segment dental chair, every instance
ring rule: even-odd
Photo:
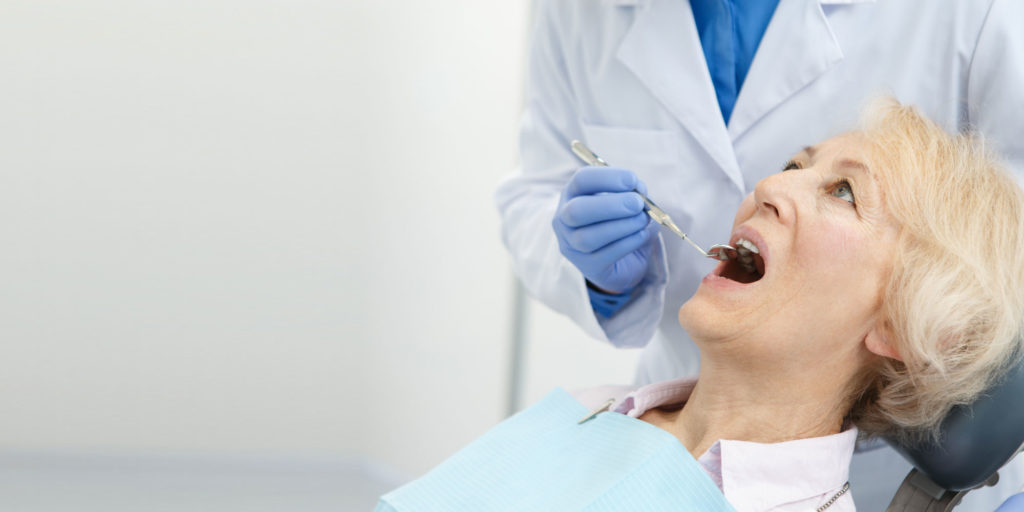
[[[998,471],[1024,447],[1024,360],[1001,381],[972,405],[954,408],[943,422],[939,441],[935,444],[916,447],[903,446],[891,440],[886,440],[914,466],[901,485],[886,512],[947,512],[953,510],[969,491],[986,486],[995,485],[998,481]]]

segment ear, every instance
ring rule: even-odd
[[[875,325],[867,334],[864,339],[865,347],[871,352],[877,355],[901,361],[904,361],[895,348],[894,342],[895,338],[892,334],[892,330],[887,321],[878,320]]]

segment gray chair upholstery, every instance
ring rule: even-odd
[[[889,441],[915,468],[907,477],[887,511],[892,512],[931,511],[948,511],[955,507],[966,492],[983,485],[994,485],[998,480],[998,470],[1017,454],[1024,444],[1024,360],[972,405],[954,408],[943,422],[939,442],[930,445],[910,447]]]

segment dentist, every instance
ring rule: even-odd
[[[540,0],[531,50],[526,108],[521,127],[521,169],[499,185],[496,198],[503,220],[503,237],[520,280],[534,297],[569,317],[591,336],[619,347],[644,347],[635,380],[642,384],[697,374],[698,350],[676,321],[675,310],[690,297],[714,265],[676,237],[664,236],[646,217],[634,187],[646,192],[700,245],[724,243],[730,233],[731,214],[754,185],[806,145],[834,136],[856,121],[859,110],[871,98],[886,93],[915,106],[948,130],[979,131],[1019,177],[1024,174],[1024,2],[1017,0],[690,0]],[[883,510],[910,466],[884,446],[854,456],[850,489],[862,510]],[[1017,460],[996,489],[972,492],[962,506],[966,510],[992,510],[1024,482]],[[581,168],[568,144],[579,139],[616,168]]]

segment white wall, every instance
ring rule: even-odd
[[[355,121],[362,105],[351,98],[359,49],[343,36],[358,10],[325,2],[292,9],[285,2],[24,2],[4,2],[0,10],[0,141],[0,234],[2,250],[0,397],[0,444],[29,449],[252,451],[337,449],[355,433],[340,405],[350,401],[349,381],[355,368],[348,317],[361,299],[352,287],[350,255],[359,245],[350,226],[362,205],[349,199],[359,188],[349,164],[358,154],[366,126]]]
[[[633,382],[635,369],[640,350],[630,349],[617,349],[606,343],[598,342],[588,337],[572,321],[531,299],[528,310],[527,346],[523,388],[523,403],[528,405],[540,399],[557,386],[570,390],[607,384],[629,384]]]
[[[346,456],[366,458],[415,476],[500,420],[506,410],[512,282],[491,196],[497,180],[516,166],[516,136],[525,63],[529,2],[242,1],[8,0],[0,4],[0,362],[0,452],[51,453]],[[532,304],[524,400],[526,404],[553,387],[630,381],[634,356],[589,341],[568,321]]]
[[[359,423],[360,451],[415,474],[426,470],[500,420],[505,408],[512,279],[500,240],[497,214],[492,197],[497,180],[516,164],[516,138],[524,68],[527,2],[460,2],[444,5],[433,2],[405,3],[400,11],[371,5],[385,17],[363,21],[374,28],[360,44],[373,53],[358,70],[374,91],[361,118],[374,146],[361,154],[357,168],[374,169],[360,180],[364,205],[356,230],[363,243],[356,253],[363,299],[356,323],[363,328],[360,392],[369,392],[359,412],[372,421]]]
[[[263,1],[154,2],[6,1],[0,9],[0,241],[0,411],[0,447],[29,450],[188,451],[228,453],[367,453],[417,471],[501,415],[510,279],[499,241],[491,191],[499,177],[514,166],[527,7],[519,3]],[[427,414],[456,400],[466,403],[461,422],[434,426],[416,425]],[[420,436],[439,436],[425,451]]]

